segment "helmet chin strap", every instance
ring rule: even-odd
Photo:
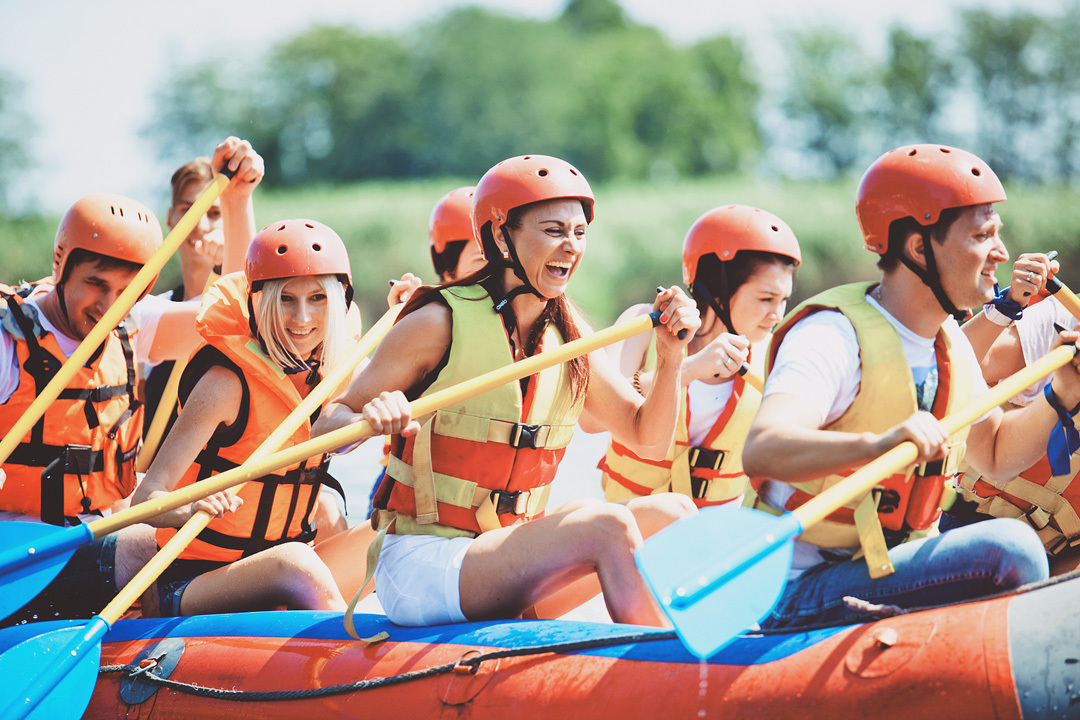
[[[482,232],[485,256],[489,259],[489,263],[496,268],[509,269],[521,280],[523,284],[510,290],[501,298],[496,301],[494,305],[496,312],[503,314],[509,310],[512,299],[526,293],[530,293],[542,300],[547,300],[530,282],[518,257],[507,226],[503,224],[500,228],[506,241],[508,258],[504,257],[502,252],[498,247],[494,239],[492,226],[488,224]]]
[[[937,267],[932,247],[932,240],[928,232],[923,232],[923,239],[924,255],[926,259],[926,267],[922,268],[904,253],[899,256],[900,261],[920,279],[932,292],[943,310],[954,317],[958,322],[962,322],[967,316],[967,311],[958,309],[948,296],[941,283],[940,274]]]

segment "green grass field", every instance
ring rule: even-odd
[[[832,284],[875,277],[874,256],[863,250],[854,213],[855,180],[830,183],[769,182],[739,177],[722,177],[653,185],[615,183],[596,187],[597,217],[589,232],[587,256],[572,284],[571,294],[597,327],[610,323],[627,305],[649,300],[656,285],[680,282],[680,244],[693,221],[706,210],[722,204],[743,203],[768,209],[786,220],[799,238],[805,259],[798,276],[794,300],[802,299]],[[441,195],[467,181],[449,179],[396,183],[369,183],[345,186],[310,187],[302,190],[261,190],[256,197],[256,215],[260,226],[286,217],[307,217],[323,221],[339,232],[349,248],[358,296],[369,324],[385,309],[386,280],[410,270],[428,281],[434,280],[427,248],[427,221],[431,208]],[[1076,201],[1077,190],[1066,187],[1008,187],[1011,199],[999,207],[1005,224],[1004,237],[1012,255],[1031,250],[1059,249],[1065,283],[1080,286],[1080,274],[1069,270],[1080,265],[1080,205]],[[50,272],[51,244],[58,218],[0,218],[0,234],[4,239],[2,282],[38,279]],[[171,287],[179,277],[179,264],[174,258],[159,279],[158,291]],[[1002,268],[998,277],[1007,281],[1008,268]]]

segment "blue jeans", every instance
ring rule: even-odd
[[[853,596],[871,603],[895,605],[904,608],[932,606],[966,601],[1012,589],[1024,584],[1046,579],[1049,574],[1045,551],[1036,533],[1026,524],[1013,519],[992,519],[948,531],[937,537],[913,541],[892,548],[889,553],[895,568],[894,574],[877,580],[871,579],[864,559],[821,563],[788,583],[777,605],[761,624],[763,628],[787,630],[819,625],[842,625],[868,621],[867,615],[846,607],[843,596]]]

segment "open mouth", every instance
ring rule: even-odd
[[[308,337],[315,332],[315,328],[311,328],[302,331],[290,329],[286,330],[289,334],[289,335],[295,338],[304,338]]]
[[[564,278],[568,276],[573,265],[573,263],[566,261],[554,261],[549,263],[545,266],[549,272],[559,278]]]

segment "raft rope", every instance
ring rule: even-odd
[[[159,677],[152,673],[154,664],[141,666],[135,664],[102,666],[98,674],[127,672],[130,677],[140,676],[143,681],[188,694],[216,699],[248,702],[293,700],[318,698],[380,688],[447,674],[455,671],[475,674],[483,662],[502,658],[519,657],[549,653],[565,653],[628,644],[664,640],[673,640],[677,637],[674,631],[640,633],[580,641],[507,649],[483,653],[472,650],[455,662],[387,677],[370,679],[347,684],[312,689],[285,691],[245,691],[210,688]]]

